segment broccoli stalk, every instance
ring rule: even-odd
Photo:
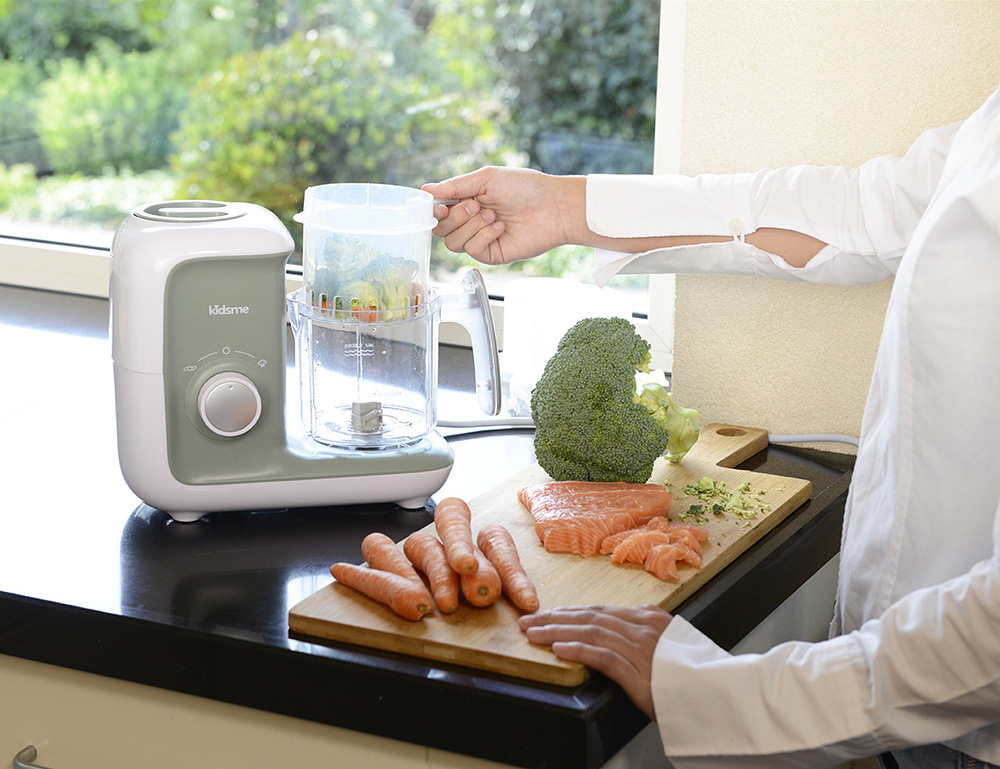
[[[678,463],[696,442],[699,435],[700,420],[698,412],[694,409],[680,407],[674,402],[672,394],[660,385],[655,383],[647,383],[638,396],[638,401],[647,408],[654,418],[666,425],[670,434],[665,453],[667,460],[672,463]]]
[[[536,431],[534,442],[536,460],[554,480],[617,481],[643,483],[649,479],[656,459],[664,454],[670,445],[672,423],[663,418],[669,410],[659,406],[651,411],[637,393],[635,373],[648,371],[650,360],[649,344],[640,337],[631,323],[621,318],[589,318],[580,321],[566,332],[532,392],[531,409]]]

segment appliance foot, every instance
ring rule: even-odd
[[[406,509],[419,509],[425,507],[429,500],[429,496],[419,496],[397,501],[394,504]]]
[[[188,523],[195,522],[201,519],[206,514],[203,512],[174,511],[166,513],[175,521],[182,523]]]

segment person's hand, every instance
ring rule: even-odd
[[[446,246],[453,252],[464,252],[486,264],[504,264],[533,257],[571,241],[568,233],[585,217],[585,179],[581,177],[558,177],[527,169],[485,167],[473,172],[437,183],[424,185],[423,189],[438,198],[460,200],[455,206],[438,205],[433,212],[439,223],[432,233],[443,238]]]
[[[657,641],[672,619],[670,614],[655,606],[648,605],[639,607],[590,606],[558,608],[521,617],[519,623],[528,640],[535,644],[549,645],[559,659],[581,663],[604,674],[619,684],[634,703],[651,718],[655,719],[651,690],[652,661]]]

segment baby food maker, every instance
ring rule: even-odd
[[[254,204],[195,200],[164,201],[136,207],[118,229],[112,245],[111,328],[120,465],[127,484],[144,502],[186,522],[213,511],[392,502],[409,508],[422,507],[448,477],[454,453],[436,428],[438,323],[445,319],[463,324],[472,337],[478,399],[486,414],[499,412],[499,381],[495,338],[485,288],[477,270],[468,271],[460,289],[441,296],[429,287],[428,277],[433,197],[424,191],[391,185],[333,184],[307,189],[305,210],[296,218],[304,224],[303,286],[286,297],[286,263],[294,242],[276,215]],[[295,341],[294,386],[286,387],[286,307]]]

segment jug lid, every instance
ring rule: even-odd
[[[348,233],[416,233],[432,229],[436,224],[433,214],[433,195],[420,189],[394,185],[367,183],[332,183],[306,188],[304,210],[294,216],[294,220],[308,226]]]

